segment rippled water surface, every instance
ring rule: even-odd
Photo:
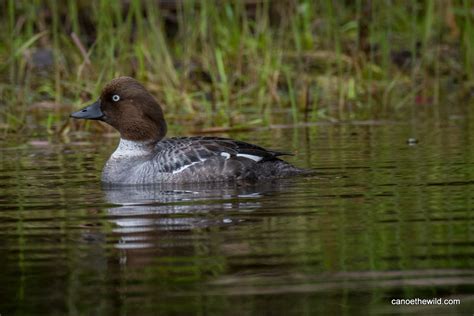
[[[117,139],[94,138],[65,144],[48,144],[31,139],[23,144],[2,141],[0,153],[0,284],[0,315],[38,315],[152,315],[280,315],[428,314],[471,315],[474,310],[474,129],[468,119],[455,117],[442,123],[407,123],[328,125],[229,135],[274,149],[291,150],[297,155],[286,159],[297,165],[318,170],[316,176],[248,185],[199,185],[113,189],[101,187],[99,180],[102,164],[115,147]],[[425,298],[460,299],[461,305],[441,306],[392,305],[391,300],[399,298]],[[410,145],[405,141],[413,136],[420,142]]]

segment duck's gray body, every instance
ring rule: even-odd
[[[154,144],[129,141],[122,139],[117,149],[107,162],[102,175],[102,182],[112,184],[139,184],[162,183],[191,183],[229,181],[253,181],[285,177],[305,173],[302,169],[297,168],[277,157],[287,153],[268,150],[258,146],[243,142],[225,138],[209,137],[184,137],[164,139]]]

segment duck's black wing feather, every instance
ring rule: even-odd
[[[197,137],[185,137],[164,139],[157,144],[157,156],[154,160],[159,162],[157,167],[163,172],[175,172],[190,165],[204,161],[210,158],[220,156],[224,159],[247,159],[251,162],[256,163],[273,160],[278,160],[277,156],[290,155],[289,153],[277,151],[269,150],[259,146],[241,141],[232,140],[232,139],[216,137],[199,136]]]
[[[284,152],[269,150],[259,146],[241,141],[226,138],[212,137],[201,137],[188,137],[194,141],[192,142],[197,141],[207,147],[210,146],[213,148],[218,147],[217,150],[219,153],[223,152],[227,152],[233,154],[246,154],[253,155],[267,159],[271,159],[279,156],[292,154]]]

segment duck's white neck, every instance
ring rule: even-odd
[[[117,148],[114,152],[111,157],[113,159],[134,157],[147,155],[151,153],[153,147],[152,142],[148,141],[133,141],[121,138],[119,144]]]

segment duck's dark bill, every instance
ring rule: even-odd
[[[100,120],[104,115],[101,110],[100,105],[100,100],[99,100],[94,103],[78,111],[71,114],[70,116],[77,119],[83,119]]]

